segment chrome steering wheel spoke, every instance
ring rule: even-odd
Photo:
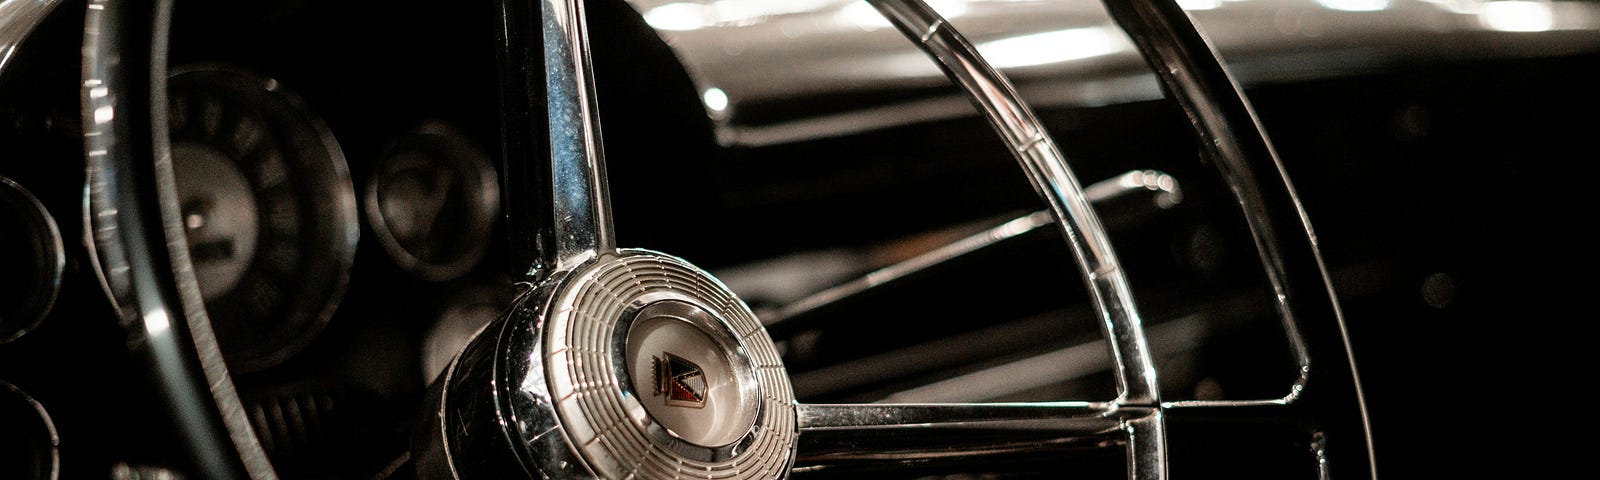
[[[1105,0],[1112,15],[1130,33],[1186,112],[1247,215],[1303,375],[1285,397],[1257,402],[1161,402],[1149,341],[1122,267],[1086,192],[1049,135],[1009,82],[923,0],[868,0],[941,67],[1007,144],[1073,252],[1106,340],[1118,393],[1111,401],[984,404],[799,405],[775,344],[754,313],[716,278],[681,259],[653,251],[617,248],[611,218],[598,111],[582,0],[498,0],[505,197],[512,266],[529,287],[498,320],[479,332],[433,387],[410,457],[423,478],[571,477],[773,479],[801,471],[1050,452],[1057,448],[1123,449],[1129,478],[1162,479],[1168,474],[1168,418],[1206,422],[1258,418],[1307,426],[1320,463],[1329,444],[1344,450],[1355,471],[1370,470],[1371,454],[1360,393],[1337,305],[1303,212],[1288,182],[1256,182],[1254,172],[1283,172],[1236,86],[1180,8],[1167,0]],[[83,92],[92,195],[115,207],[93,218],[99,259],[121,277],[109,279],[133,341],[147,346],[201,473],[218,478],[275,478],[248,423],[214,344],[182,244],[166,242],[182,234],[151,227],[176,224],[170,159],[160,106],[170,0],[134,4],[97,0],[89,5]],[[1310,358],[1345,359],[1349,367],[1326,369],[1310,382]],[[960,244],[920,262],[960,254],[972,245]],[[1304,236],[1279,230],[1281,225],[1304,225]],[[1032,229],[1047,224],[1038,217],[1025,217]]]
[[[512,236],[512,268],[537,280],[556,270],[569,270],[598,255],[616,250],[604,164],[604,156],[583,1],[545,0],[533,7],[528,2],[500,1],[502,26],[497,30],[503,105],[506,213]],[[531,36],[535,31],[543,36],[536,41]]]
[[[924,465],[942,462],[968,462],[985,458],[1061,460],[1062,456],[1096,451],[1108,445],[1122,445],[1128,458],[1127,471],[1130,478],[1154,478],[1163,474],[1164,459],[1150,455],[1160,450],[1150,443],[1163,442],[1160,408],[1120,406],[1112,402],[1042,402],[1034,403],[928,404],[801,404],[797,412],[801,431],[796,472],[831,472],[882,468],[886,465]]]

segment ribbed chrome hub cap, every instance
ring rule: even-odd
[[[598,476],[610,478],[783,478],[792,464],[796,425],[792,389],[773,343],[751,311],[720,282],[680,259],[648,251],[626,250],[617,255],[603,255],[568,278],[553,297],[545,332],[545,365],[554,407],[571,445]]]

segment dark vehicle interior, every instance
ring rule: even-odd
[[[876,57],[821,56],[857,44],[793,26],[793,47],[744,39],[752,24],[690,30],[662,27],[663,2],[588,1],[589,35],[618,244],[672,253],[716,275],[768,324],[800,403],[1030,402],[1110,399],[1119,395],[1103,333],[1062,233],[1025,220],[1045,207],[986,122],[929,63],[916,75],[818,80],[798,73],[916,50],[890,28],[861,34],[885,45]],[[179,2],[174,9],[168,63],[174,166],[196,274],[243,410],[275,472],[285,478],[411,478],[409,451],[431,386],[468,340],[526,289],[500,201],[504,168],[495,2]],[[1402,39],[1403,27],[1366,37],[1340,27],[1387,17],[1335,11],[1325,32],[1298,46],[1253,44],[1248,25],[1287,33],[1283,23],[1231,0],[1215,10],[1190,9],[1238,76],[1314,228],[1360,374],[1376,472],[1396,478],[1579,478],[1596,474],[1582,397],[1597,386],[1587,271],[1598,264],[1584,222],[1600,90],[1600,9],[1591,2],[1552,2],[1590,16],[1535,33],[1436,31]],[[149,478],[199,472],[165,396],[151,379],[160,362],[146,357],[119,317],[95,258],[85,159],[84,2],[63,0],[0,67],[0,177],[17,186],[0,197],[0,384],[25,395],[0,397],[0,479]],[[1177,103],[1163,96],[1136,52],[1066,71],[1027,65],[1006,68],[1093,197],[1142,310],[1164,402],[1275,399],[1298,390],[1302,372],[1246,221]],[[1297,425],[1266,421],[1216,428],[1176,422],[1169,436],[1173,477],[1317,478],[1318,441]],[[1122,451],[1071,445],[1047,455],[908,462],[861,470],[795,471],[817,477],[1015,478],[1126,475]],[[816,294],[980,236],[1003,239],[838,300]],[[982,45],[1014,29],[1053,28],[1000,21],[1005,4],[974,1],[971,15],[951,20]],[[1433,2],[1395,0],[1389,14],[1422,17]],[[1075,16],[1105,17],[1098,2],[1066,2]],[[761,21],[772,30],[797,13],[778,12]],[[19,397],[49,410],[46,427]],[[729,97],[712,98],[707,82],[724,82]],[[1282,13],[1304,3],[1271,2]]]

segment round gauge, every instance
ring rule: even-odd
[[[377,162],[364,199],[364,210],[383,249],[402,267],[425,280],[441,281],[459,278],[479,262],[485,252],[494,221],[498,213],[499,192],[495,172],[487,155],[455,130],[440,122],[428,122],[397,140]]]
[[[51,418],[43,406],[21,390],[4,381],[0,381],[0,424],[6,427],[0,429],[0,478],[30,480],[53,480],[59,476],[59,439]]]
[[[61,238],[57,225],[41,203],[29,192],[11,180],[0,176],[0,343],[5,343],[20,337],[35,327],[51,309],[60,288],[65,261]]]
[[[169,119],[172,156],[181,217],[197,282],[226,361],[232,370],[248,372],[270,367],[299,351],[322,330],[344,292],[358,237],[354,195],[344,156],[328,128],[302,101],[273,80],[229,69],[205,68],[180,71],[169,80]]]

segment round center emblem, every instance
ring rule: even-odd
[[[495,358],[526,360],[526,369],[510,368],[503,384],[515,386],[506,398],[527,410],[516,414],[519,437],[550,447],[541,451],[571,452],[580,458],[551,460],[541,475],[557,478],[571,477],[570,465],[601,478],[747,480],[787,478],[796,447],[797,415],[792,389],[775,345],[753,313],[725,286],[706,273],[677,258],[644,250],[624,250],[600,255],[565,276],[552,277],[554,289],[537,288],[523,301],[539,307],[522,313],[543,317],[542,323],[529,316],[524,330],[509,330]],[[549,423],[533,422],[545,414],[545,407],[553,417]]]
[[[735,338],[728,331],[725,323],[698,306],[680,300],[661,300],[646,306],[635,315],[627,333],[626,362],[634,394],[650,415],[673,435],[687,442],[706,447],[715,447],[730,444],[745,436],[754,424],[759,405],[759,391],[754,384],[754,371]]]

